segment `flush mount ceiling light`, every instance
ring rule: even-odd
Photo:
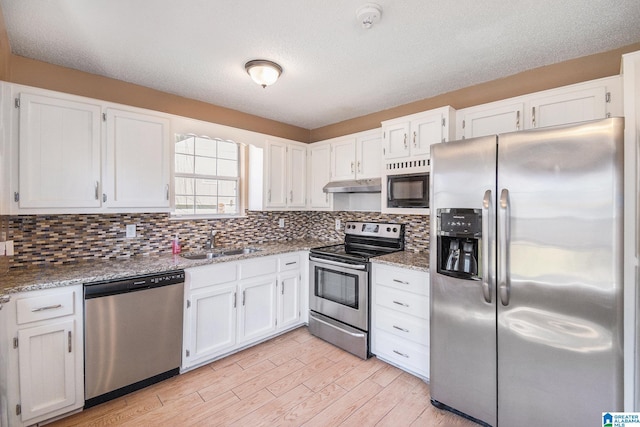
[[[357,9],[356,14],[359,23],[366,29],[370,29],[374,24],[379,22],[381,18],[382,9],[379,5],[372,3],[368,3]]]
[[[264,60],[251,60],[244,65],[247,72],[251,77],[253,81],[265,88],[270,85],[276,82],[282,72],[282,67],[272,61]]]

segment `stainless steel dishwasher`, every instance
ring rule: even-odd
[[[85,408],[107,401],[178,374],[181,361],[184,288],[184,270],[134,277],[110,281],[88,283],[84,284],[85,316]]]

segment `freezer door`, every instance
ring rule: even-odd
[[[535,426],[560,424],[575,426],[600,425],[602,411],[622,411],[622,361],[622,166],[623,120],[618,118],[548,129],[500,135],[498,139],[498,279],[498,421],[501,426]]]
[[[495,208],[496,164],[496,136],[437,144],[432,147],[431,192],[430,269],[431,290],[430,345],[430,388],[432,400],[436,405],[445,405],[491,425],[496,425],[496,328],[494,248]],[[439,274],[436,267],[438,262],[437,215],[438,209],[467,208],[481,210],[483,230],[480,255],[478,260],[480,280],[466,280]]]

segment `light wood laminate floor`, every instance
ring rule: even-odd
[[[448,412],[437,409],[430,404],[429,387],[425,382],[374,357],[364,361],[309,334],[305,326],[202,367],[58,421],[49,426],[252,426],[421,426],[478,426],[471,422]]]

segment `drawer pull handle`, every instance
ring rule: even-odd
[[[393,303],[401,306],[408,307],[409,307],[409,305],[398,301],[395,301],[394,299]]]
[[[403,357],[408,358],[409,358],[409,355],[406,354],[398,351],[394,349],[393,352]]]
[[[407,285],[411,284],[409,283],[411,282],[404,281],[397,279],[393,279],[393,282],[402,284]]]
[[[410,330],[394,325],[393,324],[393,328],[394,328],[403,332],[404,332],[408,333],[409,331]]]
[[[286,266],[293,265],[297,263],[297,261],[291,261],[293,262],[289,262],[285,263]]]
[[[71,353],[72,351],[72,333],[70,330],[68,333],[68,352]]]
[[[56,304],[58,305],[54,305],[42,307],[37,308],[32,310],[32,312],[38,312],[53,309],[61,308],[63,306],[60,304]]]

